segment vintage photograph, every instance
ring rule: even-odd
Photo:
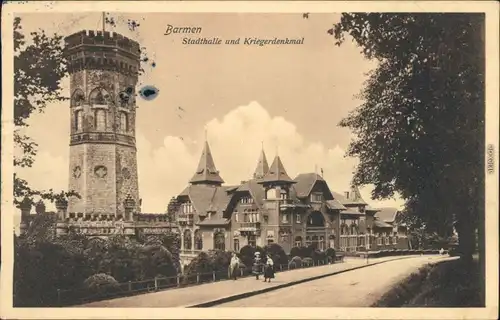
[[[486,178],[498,183],[496,146],[486,141],[486,14],[482,12],[219,12],[126,12],[115,10],[51,11],[50,4],[46,11],[9,12],[12,25],[13,74],[2,82],[12,81],[13,97],[13,111],[2,115],[2,125],[12,116],[11,131],[2,126],[2,138],[13,141],[12,154],[2,152],[2,165],[14,163],[8,174],[2,170],[2,187],[12,180],[11,225],[2,220],[2,234],[14,232],[12,244],[2,243],[2,256],[12,250],[12,285],[1,293],[12,292],[12,308],[263,308],[486,308],[486,246],[497,248],[496,256],[488,256],[488,263],[498,268],[498,237],[486,242]],[[498,131],[498,119],[489,126],[488,130]],[[487,215],[498,219],[498,207]]]

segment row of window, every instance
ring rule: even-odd
[[[187,202],[181,204],[181,212],[184,214],[193,213],[194,211],[192,204],[193,203]]]
[[[260,214],[254,209],[247,210],[245,209],[243,213],[243,221],[241,222],[259,222],[260,220]],[[240,222],[239,219],[240,221],[239,213],[237,212],[236,211],[234,216],[235,218],[235,222]]]
[[[242,204],[253,204],[254,202],[254,201],[253,197],[244,197],[240,198],[239,202]]]
[[[106,123],[107,114],[105,109],[96,109],[94,112],[94,126],[97,131],[105,131],[107,126]],[[124,133],[129,130],[128,125],[128,114],[125,112],[120,112],[120,122],[119,120],[120,125],[119,130]],[[75,112],[75,130],[80,132],[83,128],[83,110],[79,110]]]
[[[89,94],[89,105],[105,105],[109,104],[113,100],[110,95],[105,89],[101,88],[96,88]],[[123,91],[117,95],[116,100],[116,104],[124,107],[134,102],[134,95],[132,91],[129,92]],[[81,90],[77,89],[73,94],[71,100],[71,106],[82,106],[85,102],[85,93]]]

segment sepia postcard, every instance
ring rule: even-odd
[[[498,318],[498,253],[499,5],[494,1],[433,2],[241,1],[4,1],[2,15],[1,317],[7,319],[122,319],[126,318],[183,319],[494,319]]]

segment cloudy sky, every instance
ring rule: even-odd
[[[107,26],[108,30],[118,32],[140,42],[156,66],[146,66],[146,72],[140,80],[140,86],[155,85],[161,92],[153,101],[138,100],[137,133],[138,162],[140,195],[143,200],[143,212],[164,212],[170,197],[182,191],[193,174],[200,156],[206,127],[216,166],[228,185],[250,178],[256,165],[262,141],[270,163],[278,151],[290,176],[323,168],[325,178],[334,191],[341,192],[348,189],[356,161],[343,156],[352,136],[348,129],[338,127],[338,122],[361,102],[353,97],[361,88],[368,72],[375,64],[364,59],[355,45],[349,41],[340,47],[335,46],[333,39],[326,31],[340,18],[335,14],[310,14],[307,20],[300,14],[250,14],[155,13],[136,15],[112,14],[117,27]],[[69,102],[49,104],[45,113],[32,115],[28,132],[39,144],[39,153],[33,168],[17,171],[36,188],[67,189],[69,167]],[[24,34],[43,28],[46,32],[67,35],[85,29],[99,29],[101,25],[101,13],[79,14],[21,14]],[[273,46],[218,45],[182,45],[182,38],[190,35],[164,35],[167,24],[178,26],[194,26],[202,28],[202,33],[190,37],[219,37],[223,40],[250,37],[266,38],[283,37],[306,39],[303,45]],[[399,206],[403,202],[397,198],[384,201],[371,201],[372,206]],[[366,186],[360,190],[367,201],[370,197],[371,186]],[[128,18],[136,21],[141,25],[134,30],[128,27]],[[64,90],[69,96],[69,79],[64,79]]]

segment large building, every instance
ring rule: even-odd
[[[329,248],[348,252],[409,247],[405,226],[396,223],[397,208],[374,209],[365,202],[356,187],[342,194],[332,191],[323,177],[315,173],[302,173],[292,179],[287,173],[280,157],[276,155],[270,167],[263,149],[260,155],[253,177],[236,185],[224,186],[224,181],[215,165],[208,142],[206,142],[197,168],[187,187],[177,196],[177,220],[182,238],[182,246],[183,258],[187,261],[201,251],[220,249],[237,251],[245,245],[262,246],[272,243],[279,243],[287,253],[295,246],[305,246],[312,245],[321,250]]]
[[[313,245],[320,249],[333,248],[344,251],[353,251],[408,247],[405,227],[396,223],[397,210],[389,208],[373,209],[365,202],[356,188],[342,195],[332,191],[325,180],[317,173],[303,173],[292,179],[287,173],[280,157],[276,156],[270,167],[262,149],[253,177],[236,185],[226,186],[214,162],[208,142],[205,143],[199,164],[187,187],[169,203],[169,214],[146,214],[141,212],[141,201],[139,194],[135,133],[136,100],[135,95],[140,63],[140,49],[138,43],[120,35],[107,32],[82,31],[67,37],[65,50],[70,76],[71,99],[69,104],[71,128],[69,140],[70,155],[69,168],[69,189],[77,192],[80,196],[57,200],[57,234],[64,235],[71,230],[93,237],[106,237],[113,234],[136,236],[142,234],[161,234],[171,230],[181,235],[182,257],[185,263],[202,250],[219,249],[239,251],[244,245],[261,246],[271,243],[278,243],[288,252],[295,246]],[[21,235],[28,229],[31,218],[31,201],[21,203]],[[44,212],[44,203],[38,203],[36,213]]]

